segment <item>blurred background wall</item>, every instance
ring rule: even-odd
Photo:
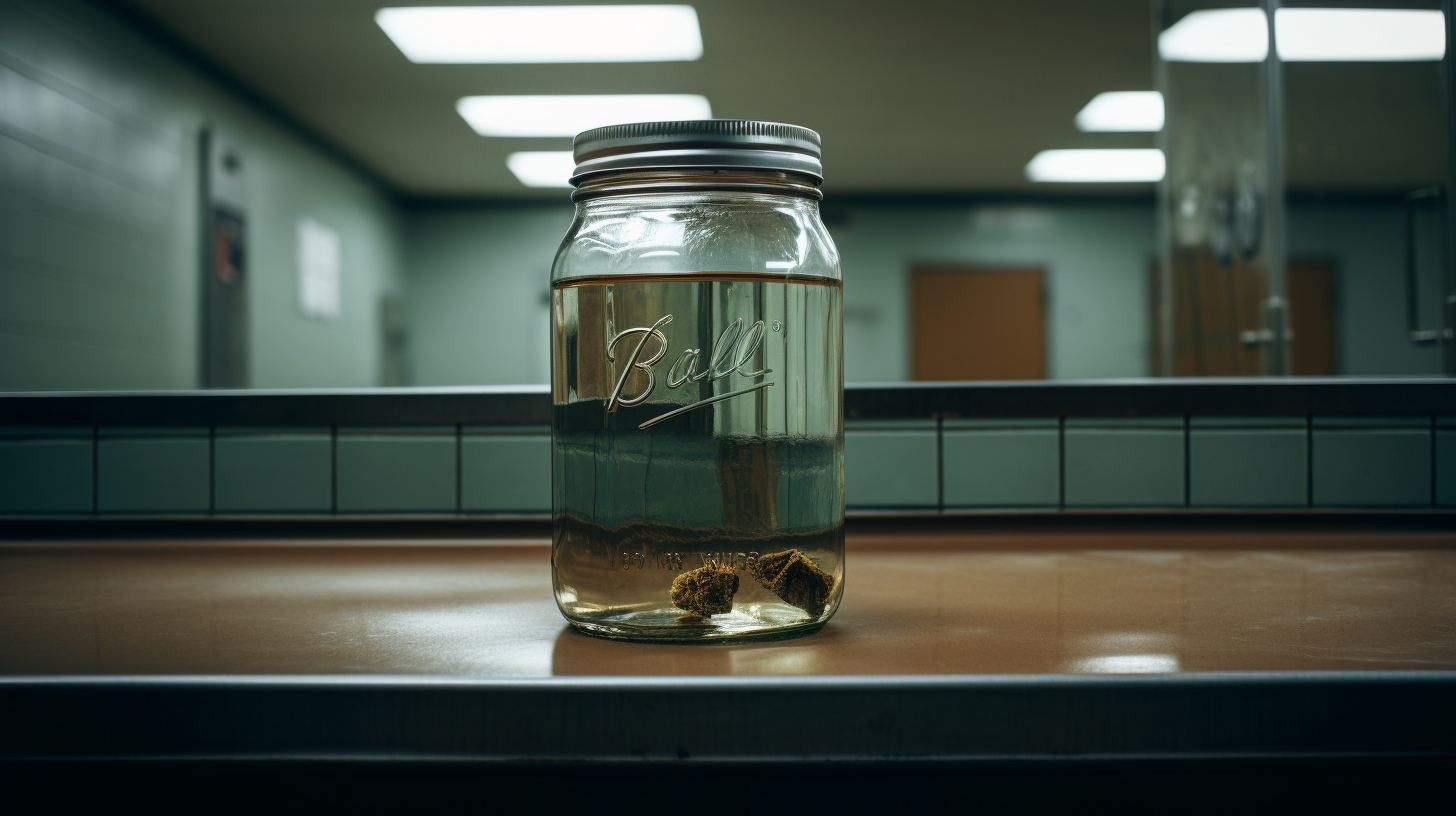
[[[544,383],[547,375],[547,279],[552,257],[572,215],[565,189],[515,200],[407,196],[168,38],[128,7],[69,0],[0,0],[0,390],[199,388],[200,259],[202,255],[199,132],[208,127],[238,147],[248,214],[248,348],[252,388]],[[824,214],[844,259],[846,376],[851,382],[911,379],[911,271],[918,266],[1035,267],[1046,277],[1046,375],[1053,378],[1136,377],[1154,373],[1152,288],[1158,244],[1154,197],[1148,185],[1126,194],[838,194],[830,186]],[[1435,375],[1441,370],[1437,350],[1405,342],[1404,225],[1399,195],[1292,196],[1288,215],[1290,259],[1319,261],[1334,271],[1334,374]],[[299,306],[300,224],[321,224],[338,234],[340,299],[337,317],[307,316]],[[832,179],[840,165],[830,132],[825,164]],[[1436,262],[1426,262],[1422,288],[1437,291]]]
[[[1022,201],[959,202],[911,201],[825,202],[829,228],[842,255],[845,284],[845,371],[848,382],[910,380],[910,270],[917,265],[954,264],[990,268],[1031,266],[1045,268],[1048,279],[1048,375],[1053,378],[1137,377],[1150,375],[1151,271],[1157,249],[1153,201],[1130,198],[1086,202]],[[569,205],[446,206],[410,208],[404,218],[408,235],[404,276],[414,385],[547,382],[547,283],[551,261],[572,215]],[[1406,230],[1398,200],[1295,201],[1290,207],[1290,257],[1330,263],[1336,272],[1336,290],[1359,308],[1335,303],[1338,374],[1360,375],[1434,375],[1440,372],[1437,349],[1410,345],[1399,330],[1406,315],[1401,265]],[[1423,264],[1427,292],[1437,287],[1435,263]]]
[[[1057,300],[1049,305],[1051,345],[1051,377],[1129,377],[1147,374],[1147,277],[1155,243],[1152,202],[1138,200],[1075,204],[876,202],[826,204],[829,227],[842,256],[845,285],[845,377],[850,381],[896,381],[909,379],[909,269],[916,264],[952,263],[979,266],[1038,266],[1046,268]],[[408,215],[407,283],[414,369],[418,385],[440,385],[479,382],[546,383],[547,282],[552,258],[571,217],[570,207],[425,209]]]
[[[1294,199],[1288,206],[1288,241],[1291,262],[1306,260],[1327,262],[1335,271],[1335,357],[1337,374],[1375,376],[1438,376],[1441,371],[1440,349],[1432,345],[1420,346],[1409,343],[1402,329],[1406,316],[1405,259],[1406,225],[1401,202],[1373,197],[1327,201]],[[1422,317],[1428,326],[1437,323],[1440,237],[1423,234],[1417,248]]]
[[[196,388],[199,384],[199,129],[210,124],[240,147],[249,210],[250,346],[254,387],[332,387],[377,385],[382,379],[380,298],[401,288],[403,241],[400,213],[379,185],[196,65],[164,48],[112,11],[83,2],[8,2],[0,2],[0,363],[0,387],[9,390],[138,389]],[[306,217],[338,230],[345,281],[339,318],[326,322],[307,319],[295,306],[298,221]]]

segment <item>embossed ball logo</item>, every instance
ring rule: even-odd
[[[745,330],[743,318],[738,318],[728,325],[713,344],[704,364],[701,349],[693,348],[684,349],[666,370],[666,385],[671,390],[690,382],[717,381],[736,374],[745,377],[760,377],[773,372],[766,368],[755,371],[744,371],[762,344],[765,332],[764,320],[757,320]],[[633,406],[645,401],[656,391],[657,375],[653,366],[661,362],[668,353],[669,339],[662,329],[673,321],[669,313],[649,327],[635,327],[620,332],[609,341],[605,350],[608,362],[617,362],[617,346],[628,338],[639,337],[630,351],[622,361],[623,367],[605,407],[610,414],[620,406]],[[644,429],[697,408],[770,387],[774,382],[763,382],[685,405],[641,423],[638,429]],[[645,383],[637,393],[629,395],[623,393],[634,370],[645,375]],[[773,320],[772,331],[782,332],[781,321]],[[657,345],[649,356],[644,357],[650,340]]]

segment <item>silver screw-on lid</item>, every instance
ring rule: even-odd
[[[715,168],[771,169],[803,173],[822,183],[821,148],[820,136],[814,131],[800,126],[748,120],[718,120],[714,119],[626,124],[602,127],[582,132],[575,137],[573,151],[576,167],[571,183],[576,186],[586,177],[603,172],[638,169]]]

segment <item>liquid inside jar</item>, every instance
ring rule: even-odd
[[[714,273],[569,280],[553,286],[553,561],[557,604],[573,626],[607,637],[679,640],[732,639],[801,634],[819,628],[839,604],[843,582],[841,287],[836,280]]]

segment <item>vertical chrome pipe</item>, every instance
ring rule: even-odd
[[[1444,59],[1445,142],[1447,146],[1446,166],[1445,233],[1442,276],[1443,280],[1439,327],[1442,371],[1448,376],[1456,376],[1456,200],[1456,134],[1456,58],[1453,54],[1453,46],[1456,42],[1456,20],[1453,20],[1456,4],[1453,0],[1443,0],[1442,5],[1445,19],[1446,37],[1446,49]]]
[[[1265,195],[1267,278],[1268,288],[1264,311],[1264,322],[1269,338],[1264,373],[1271,375],[1289,375],[1289,309],[1286,291],[1286,258],[1287,254],[1284,162],[1285,154],[1282,62],[1277,51],[1276,20],[1280,0],[1262,0],[1268,33],[1268,52],[1265,64],[1265,104],[1267,143],[1267,189]]]
[[[1156,197],[1156,233],[1159,237],[1158,298],[1153,316],[1158,334],[1158,359],[1149,361],[1156,375],[1165,377],[1174,376],[1175,308],[1175,284],[1173,272],[1173,249],[1171,213],[1174,192],[1171,187],[1171,172],[1169,128],[1165,117],[1165,124],[1156,137],[1157,145],[1163,152],[1166,167],[1163,179],[1158,184]],[[1170,110],[1170,86],[1167,64],[1162,58],[1158,45],[1158,38],[1167,23],[1166,1],[1154,2],[1151,24],[1152,47],[1154,58],[1154,87],[1163,95],[1165,112]]]

